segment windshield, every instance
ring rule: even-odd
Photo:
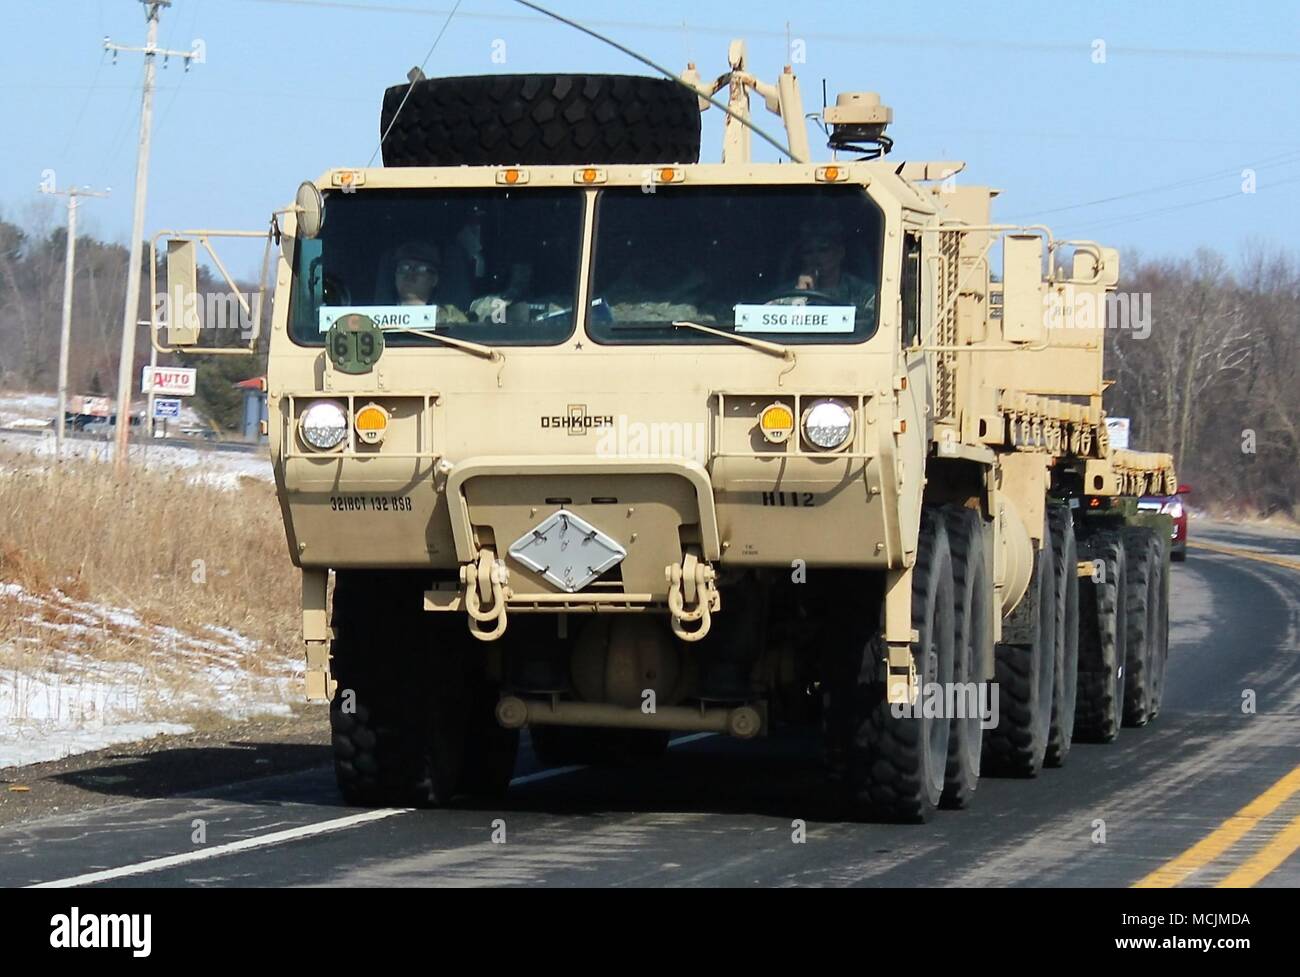
[[[327,199],[326,218],[318,238],[298,240],[291,324],[294,340],[307,345],[323,344],[325,333],[336,318],[351,311],[370,315],[385,331],[388,345],[438,345],[437,340],[402,333],[401,329],[419,329],[487,345],[544,345],[562,342],[572,333],[579,264],[583,199],[581,190],[512,190],[375,191],[331,194]]]
[[[670,325],[680,319],[783,343],[848,343],[865,341],[877,329],[883,219],[880,211],[860,187],[809,187],[697,188],[661,186],[652,194],[638,188],[610,189],[601,192],[597,220],[590,334],[600,343],[705,344],[727,342],[723,338]]]

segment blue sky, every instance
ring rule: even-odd
[[[1235,255],[1251,240],[1293,245],[1300,216],[1300,2],[1209,2],[1048,4],[1023,2],[746,2],[623,4],[585,0],[550,0],[551,8],[592,26],[676,71],[694,59],[705,77],[723,73],[728,38],[747,37],[752,71],[773,80],[787,59],[786,33],[803,43],[807,63],[797,64],[807,111],[819,107],[822,77],[829,91],[877,90],[895,111],[893,159],[963,159],[969,166],[960,179],[1000,187],[999,219],[1043,218],[1062,237],[1089,237],[1147,254],[1180,254],[1205,244]],[[176,0],[163,16],[160,43],[181,50],[202,39],[207,57],[187,74],[176,60],[158,74],[147,231],[171,227],[263,228],[270,210],[289,202],[297,183],[335,165],[364,165],[376,147],[381,93],[424,59],[454,0]],[[0,55],[0,216],[15,220],[42,198],[35,190],[48,169],[60,185],[112,186],[112,198],[86,202],[79,215],[84,229],[123,243],[129,235],[141,75],[140,55],[104,56],[102,38],[139,46],[145,35],[139,0],[0,0],[4,41]],[[427,75],[572,70],[638,73],[644,69],[611,48],[505,0],[464,0],[425,68]],[[704,160],[718,159],[720,112],[706,113]],[[760,124],[779,134],[780,122],[754,102]],[[1257,192],[1243,194],[1241,170],[1254,168]],[[248,272],[256,261],[241,253],[233,271]],[[1094,63],[1097,40],[1105,42],[1105,63]]]

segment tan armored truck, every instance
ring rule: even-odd
[[[873,93],[842,94],[816,117],[829,149],[813,159],[796,77],[788,66],[773,85],[752,76],[738,41],[719,79],[534,75],[423,79],[389,90],[382,109],[384,167],[329,169],[276,216],[268,380],[270,445],[291,558],[300,568],[309,696],[330,699],[337,782],[355,804],[443,804],[459,794],[500,795],[511,781],[522,729],[542,763],[625,762],[663,752],[673,732],[701,731],[750,740],[798,724],[822,730],[826,767],[856,815],[913,821],[972,800],[980,773],[1026,777],[1064,761],[1074,738],[1103,742],[1158,715],[1167,645],[1168,521],[1136,514],[1135,498],[1176,489],[1171,457],[1110,449],[1104,418],[1103,327],[1118,310],[1115,250],[991,220],[992,189],[963,183],[960,163],[896,159],[886,132],[892,113]],[[212,232],[168,233],[169,287],[183,294]],[[700,112],[713,103],[727,111],[721,163],[699,163]],[[784,142],[758,130],[750,113],[754,96],[783,121]],[[174,316],[168,347],[201,348],[197,323]],[[781,162],[752,161],[754,138],[780,143]]]

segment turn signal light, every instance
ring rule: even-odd
[[[381,443],[385,435],[389,420],[388,412],[378,405],[373,403],[367,405],[359,410],[356,415],[354,425],[359,438],[364,444],[375,445]]]
[[[795,421],[792,409],[783,403],[774,403],[761,410],[759,417],[759,426],[763,435],[768,442],[774,444],[781,444],[786,442],[794,431]]]

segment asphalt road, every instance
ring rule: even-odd
[[[680,738],[661,762],[630,770],[575,768],[539,772],[530,750],[522,750],[516,783],[503,807],[364,812],[339,803],[328,766],[180,796],[138,800],[0,830],[0,886],[73,880],[77,884],[160,886],[670,885],[1129,886],[1152,875],[1164,884],[1300,886],[1300,678],[1300,570],[1194,547],[1174,574],[1171,646],[1164,711],[1152,727],[1124,730],[1112,746],[1076,745],[1065,766],[1029,781],[983,779],[971,810],[940,813],[927,825],[895,826],[840,822],[820,775],[816,742],[778,738],[747,745],[712,736]],[[1193,523],[1193,540],[1300,561],[1300,539]],[[1254,693],[1255,712],[1243,711],[1243,694]],[[805,841],[796,843],[797,821],[804,824]]]

